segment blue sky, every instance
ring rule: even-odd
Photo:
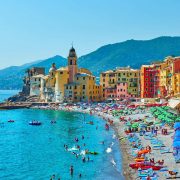
[[[149,39],[164,35],[176,36],[180,36],[180,25],[179,21],[180,15],[180,0],[32,0],[28,1],[22,0],[2,0],[0,3],[0,69],[13,65],[19,65],[36,60],[44,59],[58,54],[67,57],[72,41],[79,57],[95,50],[103,45],[119,42],[130,39]]]

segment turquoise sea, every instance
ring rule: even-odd
[[[56,179],[61,178],[61,180],[75,180],[79,179],[90,180],[118,180],[124,179],[121,174],[121,161],[122,161],[118,142],[114,137],[114,130],[112,129],[106,131],[104,127],[105,123],[101,118],[85,114],[59,111],[45,110],[21,109],[17,110],[4,110],[0,111],[0,180],[49,180],[52,175],[55,174]],[[89,155],[89,161],[87,161],[88,155],[86,155],[86,162],[82,161],[83,154],[85,149],[98,152],[98,155]],[[38,120],[42,122],[42,126],[31,126],[27,123],[33,120]],[[70,174],[70,167],[72,164],[74,168],[74,173],[72,177]],[[7,123],[9,119],[13,119],[15,123]],[[86,123],[90,121],[94,121],[94,126]],[[65,151],[64,144],[68,145],[69,150]],[[80,154],[77,159],[73,153],[74,152]],[[75,146],[80,145],[80,151],[76,150]],[[51,120],[56,120],[56,124],[51,124]],[[79,142],[75,142],[74,137],[79,138]],[[79,178],[79,174],[83,174],[81,178]],[[104,140],[104,144],[100,143]],[[81,138],[83,134],[84,139]]]

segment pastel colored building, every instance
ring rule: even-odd
[[[178,57],[168,57],[161,63],[160,72],[160,89],[161,97],[170,97],[176,95],[174,94],[178,94],[178,74],[180,73],[178,69],[180,69],[179,66],[180,62]]]
[[[52,66],[49,71],[49,74],[47,75],[42,76],[40,81],[39,82],[40,99],[45,102],[97,102],[102,101],[102,90],[101,86],[96,84],[96,79],[88,69],[82,68],[78,68],[76,50],[72,47],[69,52],[68,61],[68,66],[66,67],[60,67],[58,70],[53,62]]]
[[[140,89],[140,78],[139,74],[140,74],[139,70],[132,69],[129,67],[123,67],[119,68],[116,68],[116,70],[111,70],[104,72],[101,73],[100,78],[100,83],[103,89],[103,97],[105,100],[112,99],[121,99],[122,97],[127,98],[135,98],[139,97]]]
[[[40,74],[43,75],[45,74],[45,68],[39,67],[32,67],[34,68],[27,69],[25,73],[25,77],[23,79],[23,83],[22,94],[27,95],[25,96],[29,96],[30,94],[30,82],[33,76],[40,75]]]
[[[127,83],[122,82],[124,83],[117,83],[116,94],[117,92],[117,97],[118,99],[125,98],[130,98],[131,97],[129,93],[128,92],[128,83],[126,82]]]
[[[172,86],[173,96],[180,97],[180,57],[175,57],[173,63],[173,67],[172,82]]]
[[[30,84],[30,96],[40,96],[41,81],[41,78],[45,75],[40,74],[39,75],[33,76],[31,77]]]

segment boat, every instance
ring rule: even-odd
[[[38,126],[42,124],[40,121],[32,120],[34,121],[30,121],[29,124],[29,125],[33,125]]]
[[[13,120],[8,120],[8,122],[16,122]]]

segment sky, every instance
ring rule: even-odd
[[[120,42],[131,39],[136,39],[141,40],[155,38],[159,36],[180,36],[180,25],[179,21],[180,17],[180,0],[32,0],[28,1],[22,0],[0,0],[0,69],[14,65],[20,65],[31,62],[48,58],[57,55],[67,57],[70,47],[71,49],[72,41],[78,56],[84,55],[91,52],[104,45]]]

